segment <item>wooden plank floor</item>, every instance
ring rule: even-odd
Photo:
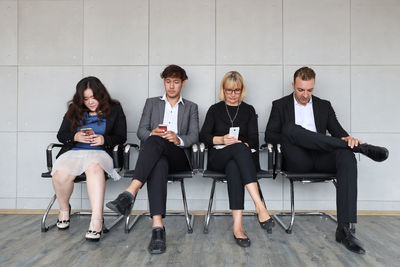
[[[193,234],[187,234],[183,217],[177,216],[168,217],[165,221],[167,236],[167,252],[161,255],[151,255],[146,251],[151,235],[151,221],[147,218],[142,218],[129,234],[124,233],[123,222],[114,228],[98,243],[87,242],[83,237],[89,223],[89,216],[72,217],[70,230],[62,231],[54,228],[45,233],[40,232],[40,215],[0,215],[0,266],[400,266],[400,216],[359,216],[359,222],[357,226],[357,235],[367,250],[367,255],[359,255],[349,252],[334,240],[335,224],[321,217],[297,217],[294,230],[291,235],[286,234],[279,226],[275,227],[273,234],[269,235],[261,229],[254,216],[244,217],[244,227],[252,242],[250,248],[241,248],[235,244],[232,236],[231,217],[214,217],[210,224],[210,233],[206,235],[202,232],[203,216],[196,216]],[[105,221],[111,221],[108,216]]]

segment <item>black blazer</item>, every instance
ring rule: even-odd
[[[260,170],[259,157],[259,144],[258,121],[258,117],[253,106],[246,103],[242,102],[239,109],[236,120],[234,122],[233,127],[240,127],[239,138],[243,143],[248,143],[250,149],[254,149],[257,151],[251,154],[257,170]],[[205,143],[206,147],[213,148],[213,136],[222,136],[228,133],[231,126],[231,123],[227,114],[224,100],[220,101],[209,108],[202,128],[200,132],[200,141]],[[217,149],[209,149],[208,158],[212,158]]]
[[[106,118],[106,128],[104,136],[104,143],[103,147],[106,152],[112,156],[112,150],[114,146],[118,144],[122,144],[126,141],[127,137],[127,133],[126,118],[122,108],[120,104],[114,103],[111,106],[111,110],[110,114]],[[76,132],[71,132],[71,122],[64,116],[63,120],[57,135],[57,139],[64,145],[60,151],[57,156],[58,157],[67,151],[71,150],[75,143],[74,140],[74,136]]]
[[[213,147],[213,136],[223,136],[228,133],[231,126],[231,123],[227,114],[224,100],[212,105],[208,111],[204,123],[200,132],[200,141],[205,143],[205,145],[209,148]],[[258,151],[259,146],[258,117],[253,106],[246,103],[242,102],[239,109],[236,120],[235,119],[233,127],[240,127],[239,138],[243,143],[248,143],[250,148],[252,148]]]
[[[294,98],[293,93],[289,95],[274,101],[265,133],[265,142],[274,144],[281,143],[281,133],[283,125],[287,123],[295,123]],[[312,96],[312,101],[315,124],[317,132],[325,135],[327,131],[333,136],[339,138],[349,136],[349,135],[343,128],[338,121],[335,113],[329,101],[321,99],[315,96]]]

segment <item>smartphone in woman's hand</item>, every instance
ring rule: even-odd
[[[94,135],[94,132],[92,128],[83,128],[82,127],[81,132],[88,136]]]
[[[239,136],[239,133],[240,127],[230,127],[229,131],[229,135],[236,138],[237,140]]]

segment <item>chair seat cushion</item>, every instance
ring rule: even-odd
[[[193,172],[191,171],[179,171],[181,172],[177,172],[168,174],[168,180],[172,181],[181,179],[186,178],[192,178],[193,174]],[[128,178],[132,179],[133,178],[134,170],[124,171],[123,176],[124,178]]]
[[[283,175],[290,179],[294,181],[302,181],[306,180],[315,181],[320,181],[331,180],[336,178],[336,174],[332,173],[303,173],[287,172],[283,172]]]
[[[207,178],[220,179],[226,179],[226,174],[224,173],[216,172],[218,171],[205,170],[203,173],[203,177]]]
[[[192,178],[193,176],[193,172],[191,171],[179,171],[181,172],[177,172],[168,174],[168,180],[174,180],[186,178]]]
[[[84,173],[80,175],[75,178],[74,183],[78,183],[86,181],[86,176]],[[44,178],[52,178],[50,170],[49,172],[45,172],[41,174],[41,177]],[[106,180],[110,178],[107,174],[106,176]]]
[[[273,178],[273,173],[267,172],[269,171],[261,170],[257,172],[257,179],[266,178]]]
[[[44,178],[52,178],[51,174],[50,173],[52,172],[48,171],[50,172],[46,172],[42,173],[41,177]]]
[[[214,171],[209,170],[205,170],[203,173],[203,177],[207,178],[220,179],[226,179],[226,175],[227,174]],[[259,170],[261,171],[257,172],[257,179],[266,178],[273,178],[273,174],[269,172],[264,170]]]

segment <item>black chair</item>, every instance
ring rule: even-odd
[[[275,173],[280,174],[284,177],[288,179],[290,183],[290,192],[291,212],[278,212],[273,215],[274,218],[281,227],[289,234],[291,233],[294,225],[295,216],[322,216],[330,219],[335,222],[337,222],[337,218],[329,213],[323,212],[296,212],[294,206],[294,182],[300,182],[304,184],[311,183],[332,182],[335,186],[335,188],[337,184],[336,179],[336,174],[332,173],[300,173],[290,172],[282,170],[283,162],[283,158],[281,150],[281,145],[277,143],[276,150],[276,156]],[[291,217],[289,225],[286,224],[281,220],[280,216],[285,217],[289,216]]]
[[[48,171],[41,174],[41,177],[47,179],[52,178],[51,173],[53,166],[53,149],[57,147],[63,147],[63,144],[52,143],[46,148],[47,167]],[[50,225],[46,225],[46,220],[49,213],[56,199],[56,194],[54,194],[50,201],[48,206],[43,215],[41,223],[41,231],[46,232],[55,226],[57,222],[51,223]],[[123,219],[123,216],[116,213],[106,212],[102,214],[105,216],[118,216],[109,226],[103,225],[103,232],[107,233],[107,232]],[[113,148],[113,163],[115,168],[120,170],[121,168],[119,161],[119,155],[123,147],[118,145]],[[83,173],[75,178],[74,183],[81,183],[86,182],[86,175]],[[73,212],[70,216],[83,215],[91,215],[91,212]],[[106,179],[110,179],[110,178],[106,173]]]
[[[199,171],[202,171],[202,176],[205,178],[209,178],[213,179],[209,201],[207,213],[205,216],[204,226],[203,233],[207,234],[209,231],[209,225],[211,216],[222,216],[231,215],[231,212],[216,212],[212,211],[213,202],[215,191],[216,183],[219,182],[227,183],[226,176],[227,174],[209,170],[204,170],[204,165],[206,150],[205,146],[202,142],[199,146]],[[273,170],[273,155],[274,157],[273,146],[270,144],[265,144],[260,147],[260,151],[264,151],[267,150],[268,154],[268,171],[263,170],[257,171],[257,179],[268,178],[275,178]],[[257,182],[261,198],[265,205],[265,203],[261,189],[259,183]],[[257,213],[253,212],[244,212],[243,215],[257,215]]]
[[[169,183],[179,182],[181,186],[182,197],[184,212],[175,212],[167,211],[165,216],[184,216],[186,223],[187,227],[187,231],[190,235],[193,231],[194,215],[188,211],[184,180],[185,179],[193,177],[197,171],[198,161],[198,145],[194,144],[191,149],[185,149],[187,154],[190,155],[189,160],[193,170],[187,171],[182,171],[173,173],[169,173],[167,178]],[[124,166],[122,172],[123,177],[126,178],[132,179],[134,171],[129,168],[130,155],[133,147],[136,151],[140,150],[138,144],[125,144],[124,153]],[[145,212],[135,216],[134,220],[130,223],[130,216],[126,216],[125,227],[125,233],[128,233],[140,219],[144,216],[150,216],[150,212]]]

